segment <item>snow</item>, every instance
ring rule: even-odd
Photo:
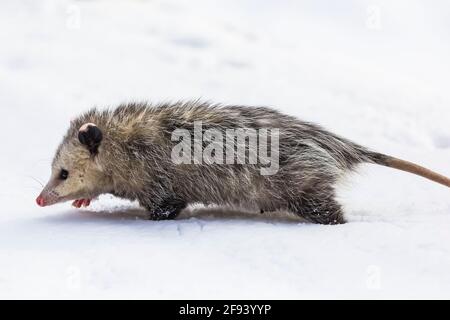
[[[175,221],[146,221],[137,205],[105,195],[86,209],[71,208],[69,203],[39,209],[34,200],[49,175],[50,163],[57,145],[73,117],[92,106],[112,106],[130,100],[156,101],[201,98],[224,103],[275,106],[279,110],[317,123],[369,147],[416,162],[450,176],[450,120],[449,4],[443,1],[328,1],[172,1],[58,1],[6,0],[0,4],[0,107],[2,147],[0,162],[0,298],[212,298],[286,299],[310,298],[450,298],[450,190],[416,176],[376,166],[363,165],[357,174],[350,175],[338,188],[349,223],[337,226],[311,225],[289,216],[242,213],[218,208],[191,208]]]

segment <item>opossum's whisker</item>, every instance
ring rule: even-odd
[[[27,176],[27,177],[32,179],[37,182],[42,186],[40,187],[44,187],[44,185],[41,181],[36,178],[35,178],[32,176]]]

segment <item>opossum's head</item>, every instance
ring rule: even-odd
[[[38,206],[46,206],[65,201],[83,198],[89,199],[95,197],[104,192],[104,188],[108,183],[108,178],[98,160],[98,155],[103,136],[102,132],[94,123],[86,123],[77,130],[70,130],[58,149],[52,164],[52,171],[50,179],[36,200]]]

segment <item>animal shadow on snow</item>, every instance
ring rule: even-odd
[[[104,221],[122,223],[128,221],[138,221],[152,223],[175,223],[195,219],[199,219],[205,221],[249,221],[275,223],[300,223],[306,221],[299,217],[285,212],[269,212],[259,213],[243,211],[229,208],[208,207],[194,208],[188,208],[182,211],[178,217],[174,220],[170,220],[152,221],[148,219],[145,210],[133,207],[115,210],[96,210],[82,209],[78,211],[72,210],[53,214],[44,218],[47,222],[62,223],[73,223],[106,222]]]

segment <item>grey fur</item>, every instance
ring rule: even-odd
[[[373,153],[354,143],[331,133],[314,124],[308,123],[265,107],[223,106],[196,101],[154,105],[143,103],[133,103],[121,105],[113,110],[90,110],[73,121],[56,154],[53,163],[54,178],[63,166],[77,167],[77,184],[89,185],[89,187],[72,187],[78,191],[63,191],[60,196],[64,200],[85,197],[91,198],[102,193],[111,193],[119,197],[138,201],[142,207],[147,209],[152,219],[174,218],[187,204],[198,203],[238,207],[259,211],[289,210],[314,223],[335,224],[344,222],[342,209],[335,199],[335,183],[346,173],[352,170],[361,162],[380,162],[381,155]],[[232,128],[279,128],[279,171],[276,175],[264,176],[260,174],[260,165],[217,164],[175,165],[171,160],[171,149],[177,143],[170,140],[173,129],[181,128],[192,129],[194,121],[202,121],[204,129],[213,128],[223,131]],[[91,154],[81,146],[77,137],[79,128],[86,123],[95,123],[104,135],[97,154]],[[86,169],[86,163],[95,163],[94,169]],[[69,172],[69,180],[72,168],[66,168]]]
[[[318,126],[264,107],[224,106],[197,101],[154,105],[143,103],[133,103],[121,105],[113,110],[91,110],[72,121],[69,129],[58,149],[52,164],[52,176],[36,201],[41,206],[76,199],[74,206],[89,205],[91,199],[103,193],[110,193],[123,198],[137,201],[148,210],[149,218],[156,220],[175,218],[183,208],[192,203],[211,204],[238,207],[262,212],[266,211],[287,210],[315,223],[336,224],[344,222],[343,212],[335,197],[335,184],[345,174],[353,170],[359,163],[370,162],[413,173],[450,187],[450,179],[413,163],[371,151],[352,142],[327,131]],[[255,129],[279,128],[279,171],[273,175],[261,175],[261,164],[175,164],[171,158],[172,149],[177,142],[170,140],[174,129],[187,129],[192,133],[195,121],[202,121],[203,130],[214,129],[224,133],[228,129],[250,128]]]

